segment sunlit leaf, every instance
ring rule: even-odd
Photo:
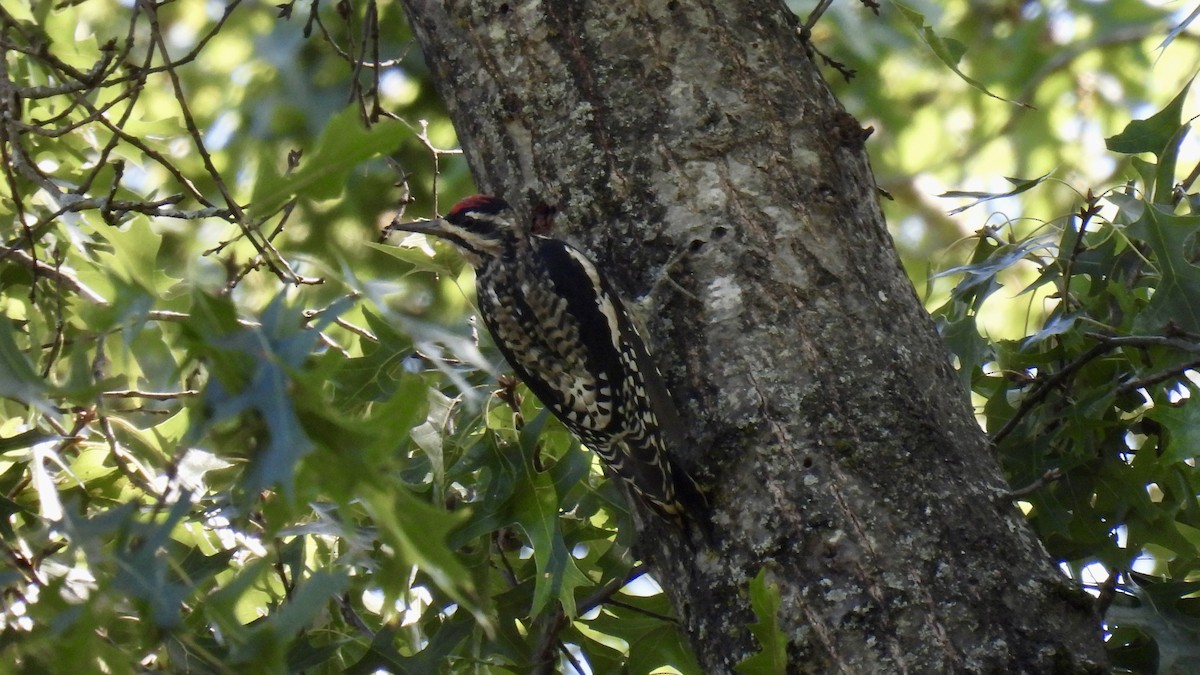
[[[767,580],[765,567],[751,580],[749,591],[751,607],[757,620],[748,627],[761,647],[761,651],[752,655],[735,666],[736,671],[753,675],[777,675],[787,672],[788,662],[786,650],[787,636],[780,628],[778,622],[778,613],[780,606],[779,590],[777,584]]]
[[[282,175],[267,163],[256,184],[250,207],[254,217],[263,218],[275,212],[293,197],[315,200],[331,199],[340,195],[345,188],[348,176],[352,170],[365,160],[390,152],[406,139],[413,137],[413,132],[401,123],[387,119],[368,128],[363,125],[359,111],[353,106],[348,106],[329,121],[314,148],[304,155],[298,168]]]
[[[916,31],[922,40],[942,63],[965,82],[990,97],[1025,107],[1030,107],[1023,103],[1007,99],[992,92],[979,81],[968,76],[960,69],[959,63],[967,48],[961,41],[939,35],[926,23],[924,14],[902,3],[892,0],[892,5],[895,6]]]
[[[309,624],[315,613],[322,610],[332,598],[337,597],[348,584],[345,571],[331,572],[318,571],[314,573],[298,586],[289,599],[280,609],[271,616],[270,623],[281,637],[290,638],[302,630]]]
[[[1151,153],[1161,156],[1167,149],[1171,139],[1175,137],[1181,127],[1182,111],[1190,85],[1190,81],[1167,106],[1153,116],[1143,120],[1133,120],[1119,133],[1105,140],[1110,151],[1126,154]]]
[[[0,396],[13,398],[46,411],[51,410],[49,402],[45,397],[48,388],[45,382],[35,371],[33,366],[15,341],[16,328],[7,317],[0,316]]]
[[[955,215],[965,211],[979,204],[998,199],[1015,196],[1038,186],[1048,178],[1051,174],[1044,174],[1034,179],[1004,178],[1014,185],[1014,189],[1001,193],[995,193],[971,191],[959,191],[953,190],[945,192],[938,196],[944,198],[970,198],[975,200],[968,204],[951,210],[948,214]]]
[[[392,545],[403,558],[426,573],[446,592],[467,608],[474,610],[477,620],[487,622],[478,612],[478,601],[474,599],[476,592],[472,578],[462,563],[447,546],[447,538],[468,516],[463,513],[454,514],[436,508],[418,499],[398,485],[393,485],[387,492],[376,486],[364,488],[363,493],[367,505],[385,541]]]

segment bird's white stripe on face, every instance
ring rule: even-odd
[[[610,297],[601,290],[602,286],[599,273],[593,264],[577,250],[567,247],[567,252],[580,266],[588,276],[593,288],[597,290],[596,301],[600,310],[605,317],[608,324],[608,334],[612,341],[613,347],[618,353],[622,352],[620,341],[621,333],[617,310]]]
[[[478,233],[445,220],[441,220],[439,224],[440,235],[457,245],[459,249],[463,249],[476,256],[486,253],[498,254],[503,248],[502,242],[497,238],[482,236]],[[478,257],[470,261],[474,267],[478,265]]]

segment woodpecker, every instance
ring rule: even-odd
[[[524,222],[502,198],[477,194],[461,200],[442,218],[406,223],[393,222],[387,229],[420,233],[448,240],[475,269],[479,313],[502,354],[523,382],[555,416],[652,510],[678,525],[697,522],[706,501],[696,483],[670,459],[670,450],[682,443],[682,424],[663,379],[617,293],[591,260],[568,243],[539,234],[545,228]]]

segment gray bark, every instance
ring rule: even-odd
[[[775,0],[652,0],[613,2],[405,0],[411,23],[451,114],[480,191],[502,195],[527,214],[538,199],[559,208],[556,233],[582,245],[630,298],[651,297],[650,340],[691,432],[681,458],[710,492],[719,544],[694,551],[650,520],[640,549],[670,596],[706,672],[725,672],[759,648],[751,634],[747,582],[764,566],[780,589],[790,668],[793,672],[1082,672],[1104,669],[1098,622],[1087,599],[1059,574],[1026,523],[1005,497],[1007,489],[934,329],[901,267],[881,214],[860,128],[833,97],[802,46],[794,16]]]

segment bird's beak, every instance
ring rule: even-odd
[[[442,236],[445,220],[440,218],[403,222],[396,218],[382,231],[385,237],[391,233],[398,231],[423,234],[435,236]]]

